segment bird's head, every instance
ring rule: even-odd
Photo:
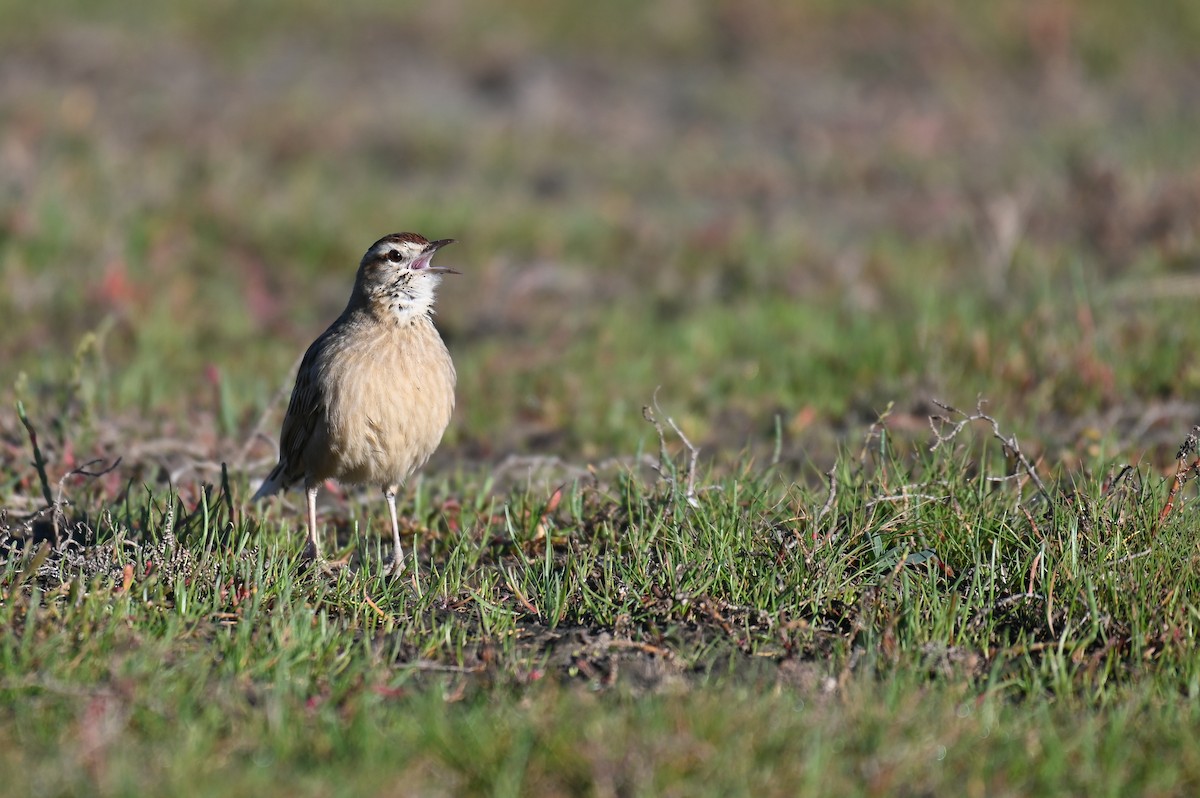
[[[360,262],[355,289],[374,310],[395,316],[402,322],[430,312],[442,274],[459,274],[453,269],[431,265],[432,256],[445,245],[453,243],[453,239],[430,241],[417,233],[398,233],[383,237],[369,248]]]

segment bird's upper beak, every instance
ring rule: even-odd
[[[431,259],[436,252],[441,248],[451,243],[455,243],[455,239],[444,239],[430,242],[425,248],[418,262],[423,265],[424,270],[431,273],[452,274],[461,274],[461,272],[448,267],[435,266],[429,265]]]

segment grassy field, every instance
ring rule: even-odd
[[[63,795],[1190,795],[1200,791],[1200,661],[1193,425],[1200,423],[1200,82],[1200,13],[1193,3],[1043,2],[510,2],[290,4],[0,3],[0,793]],[[421,562],[421,589],[384,575],[386,510],[375,489],[322,493],[328,548],[349,566],[329,576],[304,564],[301,495],[253,507],[244,502],[269,466],[297,355],[343,307],[359,255],[379,235],[404,230],[460,239],[441,261],[465,273],[444,283],[436,318],[459,369],[458,410],[440,451],[403,495],[406,546]]]

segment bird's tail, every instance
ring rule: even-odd
[[[271,471],[253,496],[250,501],[254,502],[273,495],[286,487],[284,480],[285,463],[281,460]]]

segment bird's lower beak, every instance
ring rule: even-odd
[[[430,242],[423,251],[421,260],[425,263],[428,264],[434,253],[448,244],[455,243],[455,239],[444,239]],[[424,270],[431,273],[448,274],[461,274],[461,272],[448,267],[427,265]]]

